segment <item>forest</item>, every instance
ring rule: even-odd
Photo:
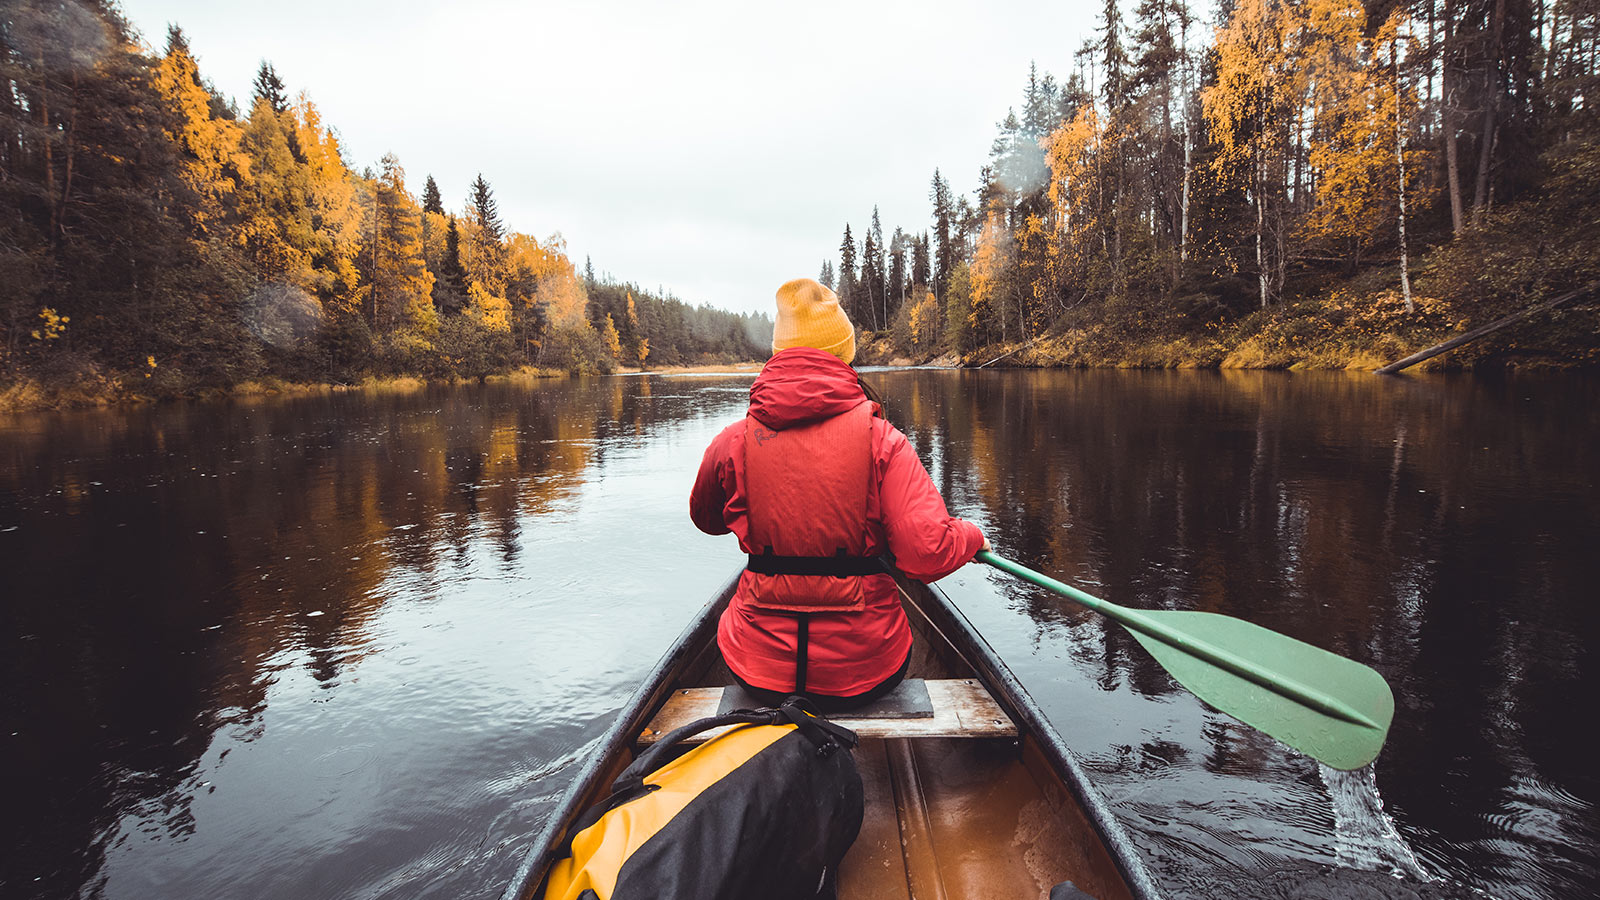
[[[19,0],[0,7],[0,350],[0,408],[64,405],[289,384],[350,384],[401,376],[474,379],[511,371],[598,373],[620,366],[673,365],[760,359],[767,353],[771,322],[689,303],[594,274],[592,263],[577,271],[559,234],[541,239],[514,231],[501,219],[492,187],[480,173],[460,205],[451,209],[430,175],[417,196],[395,154],[358,170],[306,92],[288,95],[284,80],[269,62],[261,63],[247,111],[219,94],[205,78],[181,29],[172,26],[160,53],[151,52],[112,2]]]
[[[974,191],[958,192],[944,171],[931,173],[929,221],[886,234],[878,213],[844,234],[820,273],[864,332],[860,361],[1140,367],[1370,368],[1600,279],[1600,0],[1224,0],[1205,11],[1178,0],[1106,1],[1064,81],[1031,67],[1017,105],[1004,114]],[[723,362],[764,357],[770,322],[684,302],[574,265],[558,232],[542,239],[511,229],[481,173],[460,203],[448,207],[431,175],[411,180],[395,154],[358,169],[306,91],[291,96],[271,63],[262,63],[246,110],[211,87],[179,27],[154,52],[108,0],[15,0],[0,10],[0,409],[60,405],[289,384],[352,384],[403,376],[479,379],[512,371],[602,373],[617,367]],[[1600,362],[1600,315],[1592,295],[1435,360],[1447,368],[1593,366]]]
[[[1590,288],[1583,302],[1544,314],[1437,361],[1461,369],[1600,364],[1600,317],[1593,303],[1600,265],[1600,1],[1579,0],[1221,0],[1209,22],[1183,0],[1136,0],[1125,19],[1117,0],[1104,0],[1093,39],[1084,42],[1065,81],[1031,68],[1018,106],[1007,110],[970,198],[936,170],[930,184],[931,221],[885,235],[877,209],[862,233],[845,226],[837,260],[824,261],[819,278],[837,290],[854,320],[875,333],[863,359],[1072,366],[1375,368],[1417,349],[1564,293]]]

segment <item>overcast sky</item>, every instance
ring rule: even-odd
[[[254,0],[122,0],[124,13],[157,51],[170,21],[184,28],[205,76],[247,110],[252,79],[261,59],[272,61],[291,95],[307,89],[359,169],[392,151],[401,159],[413,194],[433,174],[450,210],[463,207],[470,181],[481,171],[493,188],[507,225],[540,238],[560,231],[579,270],[590,255],[598,272],[732,310],[768,311],[777,285],[794,276],[816,277],[823,259],[835,259],[846,221],[859,239],[877,203],[886,234],[929,227],[928,186],[936,166],[962,194],[972,191],[1006,108],[1020,105],[1031,61],[1065,81],[1076,50],[1093,29],[1098,2],[757,2],[414,2],[410,0]]]

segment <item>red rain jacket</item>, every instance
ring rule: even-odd
[[[891,552],[900,571],[926,583],[942,578],[972,559],[985,538],[975,524],[949,516],[943,501],[905,436],[884,419],[875,404],[871,435],[872,474],[867,499],[867,556]],[[810,616],[807,690],[820,694],[846,696],[865,692],[894,673],[905,659],[913,639],[893,581],[889,575],[864,575],[865,608],[858,612],[817,612]],[[809,348],[793,348],[774,355],[752,386],[749,414],[770,428],[781,429],[832,417],[859,404],[864,397],[854,370],[829,353]],[[741,575],[738,592],[719,622],[718,643],[730,668],[755,687],[778,691],[793,690],[798,626],[793,616],[762,610],[753,606],[749,586],[756,576],[747,571]],[[690,514],[697,527],[708,534],[735,533],[745,553],[762,551],[748,545],[748,502],[745,492],[744,456],[745,422],[741,420],[724,429],[707,448],[690,497]]]

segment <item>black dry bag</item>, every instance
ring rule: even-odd
[[[792,697],[777,709],[742,710],[693,722],[666,734],[615,780],[610,796],[578,819],[549,871],[544,900],[671,900],[833,898],[837,866],[859,833],[864,804],[862,783],[852,753],[858,741],[854,733],[817,716],[803,699]],[[679,744],[692,735],[729,724],[738,726],[685,753]]]

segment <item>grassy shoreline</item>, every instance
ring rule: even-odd
[[[143,378],[92,373],[75,378],[47,379],[25,376],[0,384],[0,414],[132,406],[181,400],[237,399],[362,393],[377,394],[409,393],[434,385],[455,385],[480,383],[525,383],[539,380],[576,377],[559,368],[523,367],[506,373],[488,375],[481,379],[461,376],[429,377],[414,375],[368,376],[356,382],[342,383],[298,381],[270,376],[243,381],[229,386],[193,385],[151,391]],[[759,372],[762,362],[755,361],[641,368],[619,366],[615,374],[679,375]]]
[[[1135,305],[1065,316],[1037,339],[982,346],[959,358],[938,346],[923,353],[899,344],[890,332],[860,333],[857,364],[1019,368],[1223,369],[1370,371],[1466,331],[1471,325],[1443,301],[1419,296],[1414,312],[1407,312],[1398,296],[1387,292],[1364,296],[1339,293],[1257,312],[1229,324],[1211,323],[1201,325]],[[131,405],[172,400],[296,396],[350,392],[389,393],[417,391],[430,385],[476,383],[479,379],[454,376],[428,378],[415,375],[370,376],[354,383],[322,383],[263,377],[228,386],[168,384],[159,389],[138,375],[111,376],[92,371],[53,379],[24,376],[0,384],[0,414]],[[1547,314],[1421,364],[1413,371],[1600,370],[1600,307],[1581,306]],[[618,367],[617,374],[685,375],[759,371],[761,362],[748,361],[657,367]],[[486,383],[521,382],[570,376],[561,369],[525,367],[481,379]]]
[[[965,367],[1371,371],[1468,331],[1474,325],[1448,302],[1418,296],[1415,310],[1408,312],[1397,294],[1386,292],[1364,296],[1338,293],[1325,297],[1295,301],[1251,314],[1231,323],[1212,322],[1199,325],[1145,306],[1130,305],[1063,317],[1044,333],[1030,340],[984,345],[957,359],[938,348],[920,354],[896,342],[888,332],[865,335],[858,363],[912,365],[939,360]],[[1420,364],[1413,371],[1600,370],[1600,308],[1576,307],[1539,316]]]

